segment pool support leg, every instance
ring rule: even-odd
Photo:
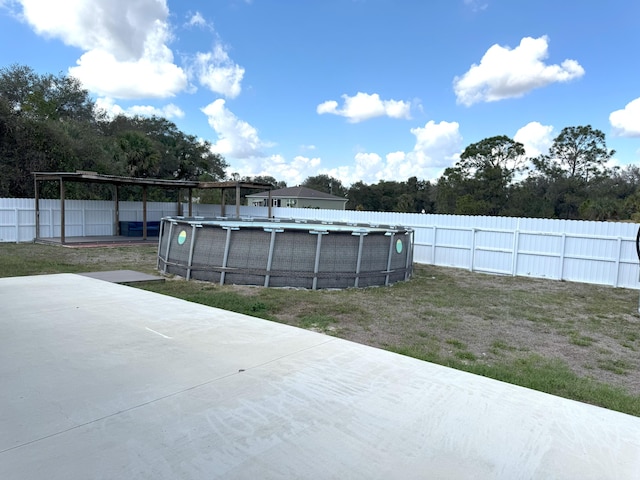
[[[266,271],[264,284],[264,288],[269,286],[271,267],[272,269],[272,263],[276,237],[276,233],[280,233],[285,231],[282,229],[264,229],[265,232],[271,232],[270,243]]]
[[[310,231],[309,233],[318,235],[317,240],[315,258],[314,269],[314,273],[312,285],[312,289],[315,290],[317,289],[317,284],[319,269],[322,236],[329,233],[326,231]]]

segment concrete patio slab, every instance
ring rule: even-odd
[[[640,418],[548,395],[331,337],[79,275],[64,274],[0,279],[0,479],[130,478],[181,479],[307,478],[311,479],[348,478],[502,478],[606,479],[635,478],[640,470]]]
[[[162,282],[166,279],[158,275],[151,275],[131,270],[116,270],[114,271],[107,271],[95,272],[79,273],[79,275],[88,277],[113,283],[126,283],[128,284],[144,282]]]

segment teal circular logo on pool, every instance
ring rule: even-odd
[[[397,239],[396,244],[396,251],[398,254],[402,253],[403,248],[403,244],[401,239]]]
[[[183,245],[185,242],[187,238],[187,234],[186,230],[182,230],[179,234],[177,238],[177,241],[179,245]]]

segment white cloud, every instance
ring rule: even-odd
[[[640,137],[640,96],[627,104],[624,109],[614,111],[610,114],[609,119],[612,129],[613,135],[623,137]]]
[[[552,132],[553,134],[554,127],[550,125],[543,125],[538,122],[531,122],[519,129],[513,137],[514,141],[522,143],[524,146],[527,157],[532,158],[548,153],[549,149],[553,142]]]
[[[147,98],[168,98],[190,88],[187,73],[174,63],[173,53],[168,46],[172,39],[166,0],[65,0],[65,8],[60,8],[60,3],[49,0],[19,0],[23,6],[23,17],[38,34],[51,38],[56,38],[83,51],[75,66],[69,69],[69,73],[80,80],[85,88],[99,95],[120,99]],[[232,61],[223,46],[217,43],[212,52],[196,54],[192,62],[194,75],[202,85],[229,98],[236,98],[240,93],[244,69]],[[186,26],[213,29],[199,11],[190,15]]]
[[[78,62],[78,66],[69,69],[69,73],[80,80],[85,88],[100,95],[123,99],[146,98],[164,98],[173,96],[187,87],[187,77],[183,70],[172,63],[170,51],[166,61],[158,61],[147,58],[132,62],[119,62],[109,53],[97,50],[93,50],[82,55]]]
[[[174,104],[170,104],[160,107],[137,105],[125,108],[115,103],[114,99],[107,97],[101,97],[96,100],[96,105],[99,109],[104,111],[108,116],[112,118],[118,115],[124,115],[131,116],[138,115],[147,117],[156,116],[168,119],[170,120],[174,118],[183,118],[185,114],[181,108]]]
[[[245,159],[264,156],[262,149],[273,145],[260,140],[256,129],[248,123],[239,119],[230,111],[225,106],[225,100],[221,99],[217,99],[202,109],[202,111],[208,118],[208,122],[218,136],[218,140],[213,146],[212,150],[223,155],[238,159]]]
[[[165,0],[67,0],[62,4],[48,0],[20,0],[25,18],[38,34],[61,39],[66,44],[86,50],[101,50],[109,52],[119,60],[134,60],[142,57],[148,33],[154,31],[158,25],[165,23],[169,13]]]
[[[488,3],[480,1],[481,0],[464,0],[464,2],[465,6],[469,7],[474,12],[486,10],[488,7]]]
[[[228,54],[222,45],[217,43],[212,52],[204,53],[197,53],[195,59],[195,64],[196,74],[200,82],[214,92],[219,93],[229,98],[235,98],[241,93],[241,84],[245,71],[242,67],[236,64],[229,58]]]
[[[125,115],[126,113],[124,109],[119,105],[115,103],[115,100],[109,97],[98,97],[95,102],[97,109],[105,112],[108,117],[113,118],[119,115]]]
[[[357,152],[354,157],[354,161],[352,165],[345,165],[327,169],[326,168],[317,170],[313,175],[324,174],[340,180],[344,186],[348,186],[356,182],[361,181],[369,184],[376,183],[383,178],[383,171],[385,167],[385,163],[381,156],[376,153]]]
[[[412,128],[410,132],[416,136],[416,144],[414,148],[414,153],[428,157],[429,166],[441,166],[448,165],[454,154],[458,153],[460,150],[462,138],[459,132],[459,124],[456,122],[449,122],[443,121],[436,123],[433,121],[428,121],[423,128]]]
[[[169,11],[165,0],[66,0],[63,6],[58,2],[47,0],[19,0],[23,7],[22,17],[39,35],[58,39],[85,52],[78,60],[76,66],[69,69],[69,73],[80,80],[85,88],[100,95],[116,98],[139,98],[146,97],[163,98],[172,96],[188,87],[186,73],[173,63],[173,54],[167,45],[171,39],[168,21]]]
[[[339,104],[335,101],[331,100],[330,101],[326,101],[321,104],[320,103],[317,107],[317,114],[331,113],[335,114],[337,110]]]
[[[134,115],[139,115],[148,117],[153,116],[163,117],[167,119],[178,118],[183,118],[185,114],[179,107],[174,104],[169,104],[159,108],[151,106],[138,105],[127,108],[127,113]]]
[[[411,129],[411,133],[415,135],[416,141],[413,151],[407,154],[407,160],[413,167],[413,174],[419,178],[437,178],[445,168],[451,166],[458,160],[462,145],[462,137],[459,131],[459,123],[442,121],[438,123],[429,120],[424,127]]]
[[[381,116],[387,116],[393,118],[400,118],[409,119],[411,106],[410,102],[399,101],[395,100],[381,100],[379,94],[370,94],[359,92],[354,96],[342,95],[344,101],[344,105],[342,109],[338,108],[338,102],[331,100],[326,101],[318,105],[316,110],[318,114],[323,114],[327,113],[342,116],[352,123],[356,123],[373,118]]]
[[[192,14],[188,20],[187,25],[190,26],[206,27],[210,27],[200,12],[194,12],[196,13]]]
[[[236,162],[228,168],[228,174],[237,173],[242,177],[271,176],[280,181],[285,181],[289,187],[301,184],[307,177],[318,175],[321,162],[320,158],[313,158],[301,156],[296,156],[292,161],[288,162],[280,155],[273,155],[265,158],[247,160]]]
[[[434,179],[440,176],[444,168],[452,165],[458,160],[461,149],[462,138],[459,132],[459,125],[455,122],[444,122],[437,123],[430,121],[423,127],[411,129],[416,138],[415,146],[411,152],[398,151],[387,153],[384,157],[374,152],[359,152],[355,154],[351,165],[345,165],[332,168],[322,168],[321,158],[317,157],[296,156],[290,162],[280,155],[265,157],[256,155],[252,158],[229,162],[233,165],[228,170],[228,174],[237,173],[242,177],[268,175],[280,180],[284,180],[290,186],[299,184],[310,176],[326,174],[339,179],[346,187],[358,181],[373,185],[381,180],[396,181],[404,181],[413,176],[423,179]]]
[[[454,79],[454,90],[457,98],[457,102],[467,106],[480,102],[490,102],[509,98],[520,97],[534,89],[558,82],[566,82],[581,77],[584,73],[584,69],[577,61],[568,59],[563,61],[560,65],[548,65],[543,62],[548,56],[548,39],[545,35],[536,39],[528,37],[522,39],[519,46],[513,49],[495,44],[490,47],[482,58],[479,65],[475,64],[463,75]]]
[[[422,179],[434,179],[440,176],[444,169],[452,165],[458,160],[461,149],[462,139],[457,122],[447,122],[443,121],[439,123],[429,121],[425,126],[411,129],[411,133],[416,137],[416,142],[412,151],[408,152],[398,151],[387,153],[384,159],[377,153],[367,152],[359,152],[354,156],[354,166],[344,166],[326,170],[319,173],[326,173],[339,179],[346,185],[359,181],[369,184],[376,183],[381,180],[398,181],[404,181],[413,176]]]

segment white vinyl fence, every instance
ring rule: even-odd
[[[287,208],[273,208],[272,215],[283,220],[293,218],[331,222],[348,222],[379,225],[399,225],[414,228],[414,261],[418,263],[461,268],[488,273],[554,279],[640,289],[639,266],[635,242],[639,225],[631,223],[580,221],[501,217],[464,216]],[[66,200],[65,205],[65,231],[67,237],[115,235],[115,214],[113,202]],[[33,199],[0,199],[0,242],[31,242],[35,236],[35,204]],[[56,237],[60,235],[60,200],[40,200],[40,231],[42,237]],[[147,207],[147,220],[152,221],[177,214],[177,203],[148,202]],[[142,221],[142,202],[120,202],[119,219],[127,221]],[[211,217],[220,215],[220,206],[193,204],[193,215]],[[239,213],[244,217],[266,217],[267,207],[243,207]],[[235,205],[227,205],[226,211],[229,216],[235,214]],[[188,212],[186,203],[182,211]]]

